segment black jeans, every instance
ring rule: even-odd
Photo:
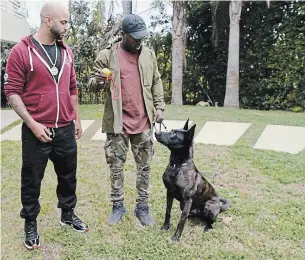
[[[51,142],[46,143],[40,142],[26,124],[23,123],[22,128],[22,159],[23,161],[21,173],[21,200],[23,208],[20,213],[21,217],[28,220],[35,220],[40,212],[40,207],[39,200],[41,184],[47,163],[49,158],[53,162],[54,168],[57,175],[58,184],[57,187],[58,207],[67,210],[74,208],[77,200],[76,193],[76,180],[77,158],[77,146],[75,138],[75,130],[74,121],[70,125],[53,129],[55,134]]]

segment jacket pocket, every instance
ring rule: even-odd
[[[152,65],[148,64],[150,65],[141,65],[142,72],[143,78],[144,87],[146,88],[150,88],[152,87],[153,73]]]
[[[50,111],[56,107],[56,103],[54,102],[54,98],[52,94],[52,96],[47,94],[42,94],[44,95],[40,95],[39,101],[36,107],[32,112],[32,114],[38,114],[36,115],[43,114],[47,111]]]

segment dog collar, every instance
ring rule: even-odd
[[[180,165],[183,167],[189,165],[187,164],[189,163],[184,163]],[[179,164],[174,164],[170,166],[175,168],[177,168],[175,167]]]

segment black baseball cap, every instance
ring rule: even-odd
[[[122,23],[122,29],[124,33],[127,33],[131,35],[134,39],[139,40],[143,38],[144,37],[149,35],[146,25],[144,21],[140,16],[132,14],[131,14],[124,16]]]

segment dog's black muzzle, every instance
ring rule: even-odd
[[[165,141],[168,137],[166,136],[170,133],[162,131],[161,130],[161,126],[162,124],[164,128],[167,132],[167,129],[164,123],[159,123],[159,130],[157,129],[156,124],[154,121],[153,126],[155,130],[155,133],[154,133],[157,140],[159,142],[165,145],[166,145],[166,141]]]
[[[169,133],[167,132],[160,131],[156,130],[155,133],[154,132],[156,138],[158,142],[165,144],[167,139],[168,139],[168,137]]]
[[[180,149],[185,147],[184,143],[179,141],[178,142],[176,138],[172,138],[172,133],[170,132],[159,131],[155,131],[155,136],[158,142],[164,145],[170,149]]]

